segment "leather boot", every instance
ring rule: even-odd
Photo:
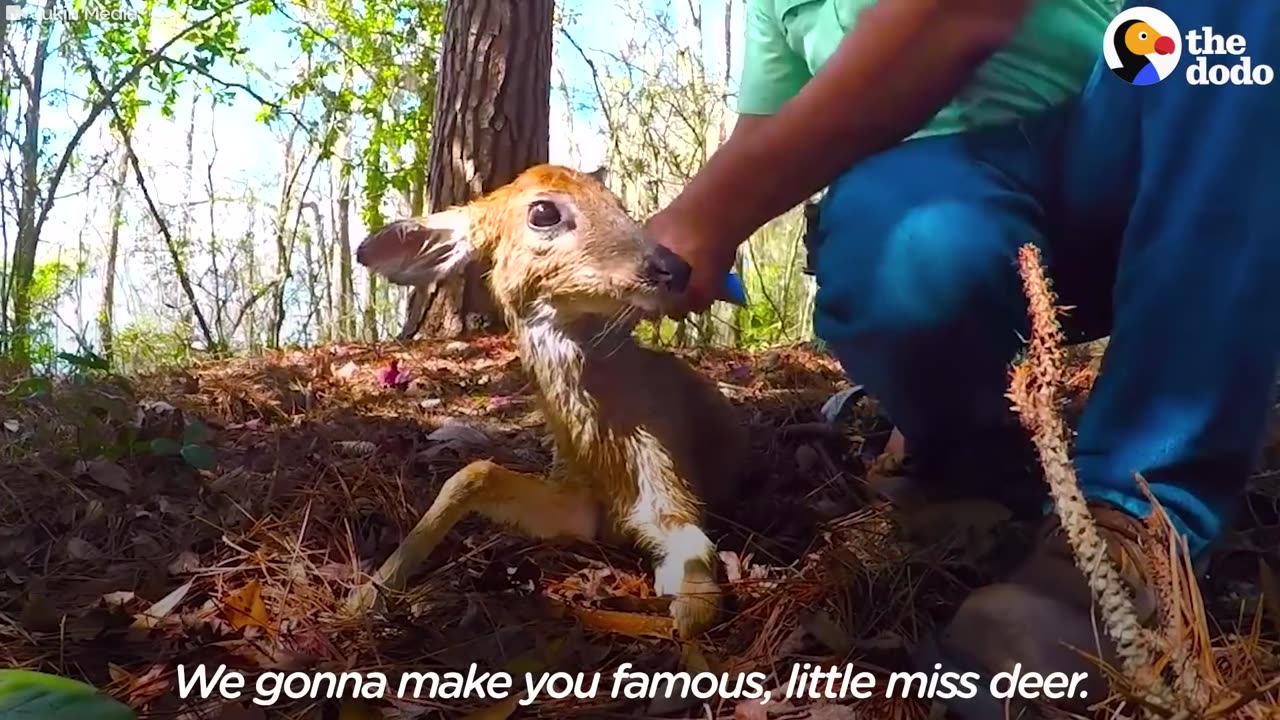
[[[1054,514],[1045,520],[1032,554],[1005,581],[979,589],[966,599],[945,629],[934,639],[925,641],[917,654],[918,670],[934,673],[939,662],[942,671],[978,673],[977,695],[971,699],[944,700],[949,709],[967,719],[1036,717],[1025,712],[1038,701],[998,698],[987,691],[997,673],[1011,673],[1019,664],[1021,673],[1064,673],[1069,677],[1084,672],[1072,699],[1038,700],[1077,714],[1108,697],[1108,682],[1096,659],[1118,668],[1115,648],[1093,608],[1093,599],[1083,574],[1076,568],[1065,533]],[[1117,569],[1131,592],[1140,622],[1149,626],[1156,620],[1157,598],[1148,581],[1138,541],[1145,529],[1137,519],[1109,506],[1091,503],[1091,509]],[[997,690],[1008,692],[1007,678]]]

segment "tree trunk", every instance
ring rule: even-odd
[[[555,0],[452,0],[447,4],[442,57],[434,111],[428,194],[431,212],[467,202],[513,180],[522,170],[548,161],[553,12]],[[475,330],[502,331],[503,323],[481,277],[488,269],[476,263],[459,277],[441,283],[439,288],[415,288],[409,300],[409,311],[399,337],[410,339],[424,323],[428,335],[453,337]]]
[[[354,290],[353,269],[351,261],[352,250],[350,232],[350,218],[352,166],[350,160],[343,154],[340,164],[340,173],[336,217],[336,236],[338,244],[340,289],[339,293],[338,314],[339,336],[344,340],[351,340],[356,336],[354,303]]]
[[[207,217],[209,224],[209,247],[210,273],[213,286],[214,315],[213,320],[213,328],[219,349],[230,349],[231,345],[227,330],[227,308],[231,298],[224,292],[227,280],[225,274],[227,269],[222,266],[223,243],[219,236],[217,219],[218,201],[214,176],[214,168],[219,152],[219,146],[216,138],[215,123],[218,101],[216,96],[211,96],[209,125],[210,131],[211,152],[205,165],[205,189],[208,198]]]
[[[194,139],[197,113],[199,104],[198,99],[192,98],[188,129],[186,135],[186,159],[184,170],[185,189],[179,238],[179,247],[184,259],[189,259],[195,243],[192,231],[194,216],[191,201],[193,196],[194,176]],[[184,326],[191,326],[193,318],[191,308],[180,311],[180,323]]]
[[[241,253],[244,259],[244,286],[247,290],[244,295],[239,312],[245,327],[245,346],[249,355],[256,354],[259,346],[257,317],[253,303],[254,292],[260,282],[256,252],[256,239],[254,231],[258,219],[256,201],[251,199],[248,208],[248,215],[250,220],[249,231],[241,237]],[[234,337],[239,321],[232,328],[230,335]]]
[[[120,154],[119,164],[114,182],[112,202],[110,213],[110,227],[103,289],[102,306],[99,317],[99,330],[102,354],[105,359],[114,365],[114,298],[120,231],[122,223],[124,200],[124,190],[128,175],[129,163],[127,155],[127,149],[122,142],[119,150]]]
[[[312,231],[303,233],[308,301],[308,311],[303,323],[303,336],[309,344],[314,341],[310,333],[311,322],[316,322],[317,336],[321,343],[325,341],[325,323],[323,295],[320,289],[322,282],[327,282],[328,278],[323,263],[326,245],[324,219],[320,212],[319,205],[315,201],[307,200],[302,203],[300,211],[311,210],[313,221]]]
[[[42,144],[41,111],[43,104],[43,84],[52,28],[51,14],[46,13],[41,22],[31,72],[24,85],[27,92],[23,139],[20,147],[22,190],[18,221],[18,231],[8,279],[10,286],[7,296],[12,303],[11,345],[7,349],[18,367],[27,368],[31,360],[31,286],[33,281],[40,228],[39,215],[40,202],[38,176]],[[52,195],[56,188],[48,187],[46,192]],[[21,73],[15,62],[14,73]],[[52,8],[52,0],[46,6]]]
[[[286,293],[288,282],[291,277],[291,242],[288,232],[289,217],[292,213],[297,181],[305,161],[305,150],[299,157],[295,143],[299,126],[294,125],[287,136],[284,149],[284,169],[275,227],[276,268],[278,285],[274,289],[272,302],[273,310],[272,323],[268,340],[268,347],[274,350],[280,348],[283,329],[286,318]]]

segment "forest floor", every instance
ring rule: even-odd
[[[371,572],[416,521],[446,477],[471,460],[489,457],[517,469],[544,470],[550,457],[527,381],[509,340],[494,338],[461,342],[329,347],[205,365],[143,378],[98,377],[45,388],[8,379],[0,414],[0,665],[36,668],[89,680],[150,716],[187,719],[431,717],[719,717],[745,719],[933,718],[930,701],[876,698],[815,704],[612,698],[610,672],[626,661],[637,671],[764,672],[770,689],[785,685],[793,662],[852,665],[880,676],[907,667],[907,652],[921,635],[946,619],[966,592],[1005,568],[1025,531],[993,503],[950,503],[903,517],[873,498],[864,477],[890,434],[870,400],[859,400],[838,426],[827,423],[820,408],[847,384],[833,360],[803,347],[752,354],[707,351],[687,357],[719,382],[748,418],[756,455],[754,484],[732,517],[710,520],[731,587],[723,620],[694,648],[671,641],[665,600],[654,598],[648,564],[637,552],[595,545],[556,547],[525,541],[472,517],[451,532],[409,594],[380,615],[345,619],[340,606],[359,572]],[[1260,597],[1280,598],[1265,561],[1280,568],[1280,473],[1259,473],[1239,525],[1218,553],[1202,591],[1210,630],[1224,644],[1215,659],[1240,677],[1275,676],[1280,668],[1271,649],[1280,621],[1280,607],[1261,609]],[[282,698],[268,708],[242,699],[179,699],[177,667],[215,669],[223,662],[249,676],[268,671],[382,671],[392,680],[385,699],[366,702]],[[599,695],[517,705],[515,700],[395,698],[398,672],[465,671],[473,663],[482,671],[604,672]],[[377,376],[394,356],[411,380],[407,388],[386,387]],[[1279,466],[1273,446],[1266,466]],[[1088,388],[1087,367],[1076,384]]]

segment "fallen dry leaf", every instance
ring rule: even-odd
[[[439,443],[446,443],[464,446],[486,446],[490,444],[490,438],[484,432],[464,423],[451,419],[444,422],[439,428],[427,435],[427,439]]]
[[[152,605],[145,611],[136,616],[132,627],[139,630],[147,630],[154,629],[172,613],[185,597],[192,587],[192,582],[187,582],[170,593]]]
[[[125,673],[126,679],[121,682],[122,688],[119,694],[123,697],[128,704],[135,707],[143,706],[168,692],[171,687],[171,675],[163,665],[155,664],[142,674],[136,675]],[[112,672],[112,678],[116,679],[116,673]]]
[[[101,600],[103,606],[109,609],[118,608],[123,608],[132,603],[136,600],[136,594],[131,591],[115,591],[102,595]]]
[[[9,432],[14,433],[18,432],[21,427],[20,423],[14,419],[6,419],[3,424],[4,429]]]
[[[718,555],[725,570],[726,574],[726,578],[729,584],[734,584],[738,582],[742,579],[742,562],[740,557],[735,551],[720,551]]]
[[[355,376],[359,369],[357,365],[353,361],[349,361],[333,373],[335,378],[343,380],[348,380]]]
[[[84,506],[82,516],[79,522],[83,525],[91,525],[105,518],[106,514],[106,508],[102,501],[96,499],[92,499]]]
[[[299,671],[314,665],[316,657],[297,653],[288,648],[278,646],[273,643],[239,638],[211,643],[209,647],[217,647],[251,667],[267,670],[290,672]]]
[[[61,627],[62,617],[53,607],[43,594],[33,593],[28,596],[19,616],[19,622],[25,629],[41,632],[51,632]]]
[[[757,700],[741,701],[735,706],[733,720],[767,720],[768,716],[767,705],[763,705]]]
[[[242,467],[236,467],[229,470],[210,483],[209,488],[215,492],[222,493],[234,491],[238,485],[242,484],[248,480],[250,475],[249,471]]]
[[[1260,557],[1259,562],[1261,592],[1265,611],[1276,630],[1280,632],[1280,579],[1265,560]]]
[[[670,617],[663,617],[626,612],[574,607],[572,612],[585,628],[592,631],[616,634],[628,637],[646,637],[669,638],[673,637],[673,624]]]
[[[350,581],[353,575],[353,569],[350,563],[340,562],[331,562],[316,568],[314,572],[319,577],[329,581],[338,582],[345,582]]]
[[[767,720],[772,717],[791,713],[798,710],[790,701],[784,698],[782,688],[775,688],[770,691],[770,698],[768,703],[763,703],[758,699],[741,701],[735,706],[733,720]]]
[[[190,551],[185,551],[181,553],[168,565],[167,570],[171,575],[181,575],[193,572],[201,568],[199,556],[195,553]]]
[[[173,412],[178,409],[168,402],[156,400],[143,400],[138,402],[138,409],[143,412],[162,414]]]
[[[222,604],[223,615],[234,630],[242,630],[247,627],[255,626],[265,630],[270,630],[269,619],[266,607],[261,595],[260,583],[254,579],[226,599]]]
[[[128,472],[122,467],[116,463],[101,459],[97,459],[83,464],[78,469],[80,473],[88,476],[95,482],[104,487],[115,490],[124,494],[132,493],[132,485]]]
[[[859,720],[859,717],[851,706],[831,703],[827,704],[816,704],[806,709],[808,714],[803,718],[806,720]]]
[[[891,433],[889,438],[883,451],[883,456],[900,461],[904,459],[906,451],[906,447],[905,438],[902,434],[899,429],[895,427]]]
[[[99,557],[101,554],[99,550],[90,543],[79,537],[72,537],[67,539],[67,550],[68,556],[75,560],[90,560]]]

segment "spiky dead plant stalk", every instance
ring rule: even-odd
[[[1160,627],[1169,656],[1175,691],[1181,702],[1201,716],[1214,700],[1212,688],[1204,674],[1217,675],[1204,607],[1197,583],[1186,539],[1176,532],[1171,520],[1140,473],[1135,480],[1152,508],[1146,522],[1146,536],[1143,543],[1144,562],[1153,587],[1158,594],[1161,611]]]
[[[1124,674],[1135,687],[1147,688],[1151,705],[1172,707],[1170,694],[1155,669],[1160,654],[1157,640],[1140,623],[1131,594],[1109,556],[1107,546],[1081,492],[1069,457],[1067,428],[1061,412],[1066,361],[1055,296],[1044,273],[1038,248],[1027,244],[1019,250],[1019,267],[1029,305],[1031,336],[1026,362],[1015,366],[1011,374],[1009,397],[1025,428],[1032,434],[1056,511],[1069,540],[1076,566],[1085,576],[1100,611],[1105,629],[1116,645]]]

